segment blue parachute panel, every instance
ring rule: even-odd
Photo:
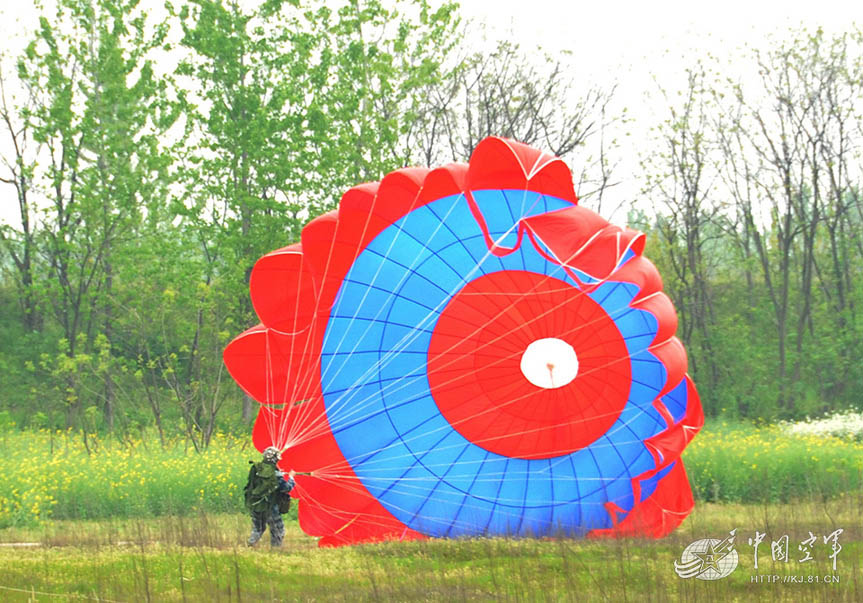
[[[660,399],[662,401],[671,414],[675,422],[679,422],[684,417],[686,413],[688,396],[686,379],[684,378],[677,386]]]

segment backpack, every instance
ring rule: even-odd
[[[255,463],[249,461],[252,465],[244,491],[246,508],[251,512],[261,513],[269,510],[273,503],[274,495],[278,490],[279,484],[277,469],[274,464],[262,461]]]
[[[281,491],[278,493],[277,502],[280,514],[285,514],[289,512],[291,504],[291,497],[289,492]]]

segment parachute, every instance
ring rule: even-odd
[[[250,281],[251,298],[261,323],[238,336],[224,351],[226,367],[245,392],[262,404],[251,436],[256,447],[285,449],[280,466],[295,469],[300,527],[323,547],[382,540],[491,535],[598,537],[636,536],[663,537],[677,527],[693,508],[692,494],[680,454],[704,423],[700,402],[687,370],[686,350],[675,336],[677,317],[656,269],[643,255],[644,234],[611,224],[577,202],[570,170],[560,159],[515,141],[493,137],[479,143],[469,162],[434,169],[404,168],[345,192],[337,209],[308,222],[299,242],[266,255],[255,264]]]

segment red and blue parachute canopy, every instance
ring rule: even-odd
[[[262,405],[252,435],[258,450],[272,445],[285,449],[281,465],[307,474],[297,477],[300,526],[324,546],[387,539],[483,535],[664,536],[678,525],[694,505],[680,453],[704,422],[699,399],[686,370],[686,352],[674,335],[677,317],[654,266],[642,255],[644,235],[612,224],[577,203],[570,172],[563,161],[517,142],[490,137],[479,144],[468,165],[454,164],[433,170],[403,169],[346,192],[337,210],[314,219],[302,230],[302,241],[259,259],[251,276],[251,297],[261,323],[237,337],[224,352],[225,362],[239,385]]]

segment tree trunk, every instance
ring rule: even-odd
[[[253,420],[255,415],[254,410],[254,402],[251,397],[244,393],[242,401],[242,419],[245,423],[249,423]]]
[[[107,340],[108,352],[109,358],[107,359],[104,378],[104,406],[103,410],[105,423],[108,430],[113,432],[115,415],[115,387],[112,372],[111,344],[113,337],[113,327],[112,304],[111,296],[113,280],[112,273],[112,264],[106,260],[104,269],[105,271],[105,300],[104,311],[105,315],[104,328],[104,334]]]

